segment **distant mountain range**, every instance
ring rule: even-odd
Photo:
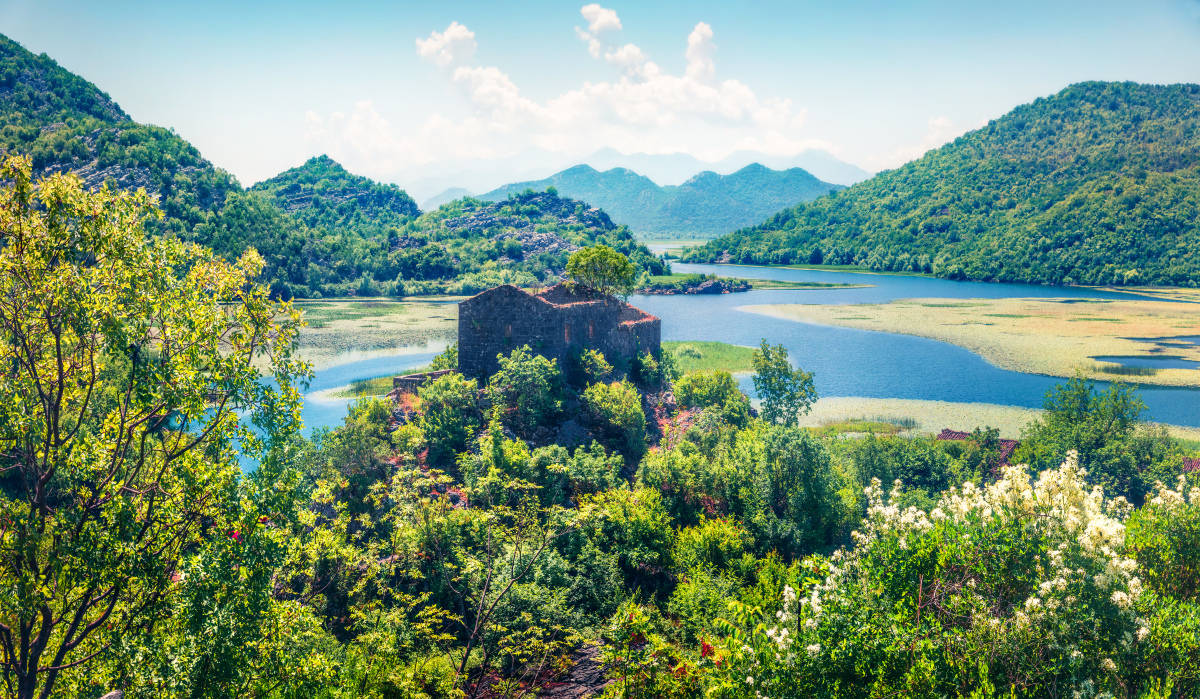
[[[553,187],[562,195],[585,201],[606,211],[615,222],[629,226],[634,232],[645,235],[713,237],[759,221],[782,208],[819,197],[842,187],[818,179],[803,169],[773,170],[755,162],[727,176],[708,171],[697,174],[680,185],[659,186],[652,179],[628,169],[615,167],[601,172],[589,165],[578,165],[541,180],[513,183],[482,194],[478,198],[489,201],[497,201],[527,190],[540,191]],[[441,203],[436,199],[425,204],[430,208]]]
[[[685,153],[650,154],[646,153],[623,153],[611,148],[605,148],[579,157],[535,149],[508,157],[476,161],[469,166],[442,166],[435,164],[391,174],[388,179],[401,182],[422,201],[422,209],[427,210],[462,196],[466,192],[475,193],[486,192],[508,183],[539,180],[579,164],[587,164],[600,171],[616,168],[628,169],[648,177],[659,185],[678,185],[701,172],[707,171],[729,175],[755,162],[780,171],[798,167],[806,170],[822,181],[843,185],[850,185],[869,178],[871,173],[843,161],[824,151],[807,150],[791,156],[777,156],[756,151],[740,151],[716,161],[705,161]]]
[[[637,153],[625,154],[611,148],[604,148],[580,161],[599,170],[626,168],[638,172],[663,185],[680,184],[700,172],[709,171],[719,174],[731,174],[749,165],[758,164],[777,170],[801,168],[822,181],[847,186],[869,178],[871,173],[837,158],[825,151],[810,149],[791,156],[777,156],[755,151],[737,151],[717,161],[702,161],[687,153],[655,154]]]
[[[1066,284],[1159,284],[1189,286],[1200,284],[1200,90],[1200,84],[1157,85],[1089,81],[1025,105],[912,162],[827,197],[787,209],[759,225],[741,230],[691,251],[689,260],[749,263],[827,263],[860,265],[876,270],[921,271],[952,278]]]

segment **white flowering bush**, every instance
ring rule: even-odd
[[[1006,467],[998,481],[982,488],[970,483],[944,492],[931,512],[892,505],[901,495],[899,483],[887,498],[877,480],[867,489],[868,515],[851,548],[835,552],[821,581],[784,591],[783,608],[753,624],[754,611],[735,606],[727,626],[728,677],[718,682],[717,694],[780,697],[972,696],[974,692],[1021,696],[1136,696],[1130,678],[1144,672],[1142,645],[1151,633],[1138,605],[1145,589],[1135,560],[1125,554],[1125,521],[1132,509],[1123,498],[1106,499],[1099,487],[1089,487],[1073,453],[1059,468],[1043,471],[1034,479],[1024,467]]]
[[[1200,696],[1200,488],[1191,485],[1181,476],[1175,489],[1158,484],[1144,506],[1130,516],[1127,522],[1126,547],[1128,554],[1136,559],[1147,591],[1138,602],[1147,623],[1138,630],[1142,677],[1163,678],[1169,681],[1175,696],[1186,697]]]

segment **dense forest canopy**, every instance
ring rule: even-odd
[[[356,295],[401,295],[475,292],[500,283],[546,283],[562,274],[569,251],[600,241],[630,255],[645,273],[661,274],[666,268],[623,228],[613,224],[603,212],[552,194],[521,195],[500,203],[460,201],[424,216],[403,189],[352,174],[327,156],[319,156],[246,190],[232,176],[205,160],[196,148],[171,130],[135,122],[105,93],[44,55],[34,55],[10,39],[0,36],[0,152],[31,155],[34,173],[69,172],[79,175],[90,190],[108,183],[125,190],[144,188],[158,199],[163,218],[146,223],[147,230],[204,245],[231,260],[250,248],[258,249],[267,263],[262,277],[276,296],[305,298]]]
[[[897,169],[883,173],[843,191],[786,210],[756,226],[741,230],[692,251],[689,260],[766,264],[848,264],[879,270],[926,272],[949,278],[1065,284],[1157,284],[1193,286],[1200,282],[1200,258],[1193,254],[1200,242],[1200,86],[1091,82],[1074,85],[1055,95],[1034,101]]]
[[[552,187],[567,196],[583,200],[604,209],[618,222],[628,226],[637,234],[698,237],[705,238],[719,235],[756,222],[781,209],[841,189],[840,185],[823,182],[801,168],[774,170],[754,162],[727,176],[704,170],[678,186],[661,186],[644,176],[626,168],[614,168],[601,172],[587,165],[575,166],[542,180],[505,185],[479,197],[486,200],[497,200],[529,188],[540,190]]]

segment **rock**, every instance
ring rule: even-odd
[[[100,697],[100,699],[123,699],[124,695],[123,691],[119,690],[114,690]]]
[[[538,696],[556,699],[582,699],[600,695],[610,681],[604,677],[604,668],[600,661],[600,649],[597,645],[584,643],[573,655],[571,668],[560,679],[545,686]]]

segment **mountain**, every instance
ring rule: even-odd
[[[505,282],[526,286],[551,284],[562,276],[569,253],[580,247],[601,242],[627,255],[636,265],[654,275],[667,273],[666,265],[635,239],[627,227],[615,224],[605,212],[586,203],[547,192],[524,192],[494,203],[469,198],[457,200],[420,216],[399,229],[389,252],[380,259],[380,278],[400,278],[398,294],[471,294]]]
[[[1073,85],[1055,95],[1025,105],[896,170],[888,171],[836,194],[790,208],[760,224],[720,238],[690,252],[689,260],[784,264],[802,262],[861,265],[875,270],[922,271],[949,278],[1064,284],[1161,284],[1195,286],[1200,278],[1200,152],[1200,84],[1157,85],[1093,82]]]
[[[753,163],[730,175],[719,175],[713,172],[701,172],[678,186],[659,186],[649,178],[628,169],[620,168],[599,171],[588,165],[578,165],[541,180],[510,184],[479,196],[485,200],[500,200],[511,194],[528,190],[541,191],[551,187],[567,196],[584,200],[605,210],[616,221],[628,226],[638,233],[650,235],[686,235],[710,237],[748,225],[784,207],[824,195],[841,187],[821,181],[799,167],[779,172]]]
[[[473,192],[468,189],[461,187],[451,187],[442,191],[436,195],[422,202],[421,209],[427,211],[433,210],[444,204],[467,197],[473,196]]]
[[[154,227],[179,233],[190,229],[222,205],[227,194],[241,189],[234,177],[205,160],[196,148],[169,129],[134,122],[111,97],[86,80],[64,69],[45,54],[35,55],[7,37],[0,35],[0,152],[30,155],[36,172],[72,171],[82,177],[90,188],[108,181],[125,188],[143,187],[157,196],[166,218]]]
[[[383,184],[362,176],[351,174],[326,154],[312,158],[303,164],[253,186],[252,191],[268,193],[282,210],[311,226],[338,227],[358,227],[367,226],[381,230],[400,224],[420,214],[417,205],[405,191],[393,184]]]
[[[599,209],[547,193],[492,204],[468,199],[422,217],[413,199],[398,187],[351,174],[327,156],[318,157],[245,190],[232,176],[204,159],[196,148],[169,129],[135,122],[103,91],[43,55],[36,55],[0,35],[0,152],[30,155],[37,175],[67,171],[81,176],[90,188],[109,183],[122,188],[143,188],[157,196],[165,217],[147,226],[154,234],[175,236],[205,245],[232,259],[253,246],[267,262],[261,278],[280,297],[319,297],[370,294],[416,294],[477,291],[502,281],[545,282],[561,273],[570,249],[602,241],[625,252],[652,274],[663,273],[663,264]]]
[[[611,148],[604,148],[581,160],[599,170],[623,167],[639,172],[664,185],[681,184],[699,171],[711,171],[721,174],[729,174],[755,163],[779,170],[802,168],[822,181],[844,185],[850,185],[869,178],[872,174],[856,166],[842,161],[825,151],[810,149],[791,156],[778,156],[756,151],[737,151],[717,161],[704,161],[685,153],[656,154],[638,153],[626,154]]]

